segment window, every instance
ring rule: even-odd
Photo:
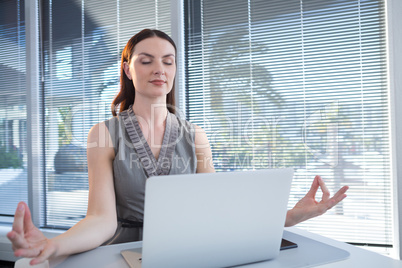
[[[26,104],[26,65],[24,1],[16,1],[8,0],[0,2],[0,78],[1,76],[0,85],[0,216],[13,216],[16,208],[16,203],[21,200],[27,201],[27,150],[26,137],[27,133],[26,128],[27,121]],[[5,222],[13,218],[8,219],[4,217]]]
[[[392,232],[391,190],[387,75],[385,53],[384,1],[369,0],[245,1],[231,1],[229,6],[225,1],[197,1],[187,0],[186,4],[187,92],[187,112],[189,120],[203,127],[209,136],[217,171],[269,168],[293,167],[295,171],[289,209],[307,192],[315,175],[322,175],[332,193],[345,184],[350,186],[347,199],[325,215],[304,223],[298,226],[342,241],[388,248],[393,245]]]
[[[56,52],[56,63],[55,61],[56,69],[56,78],[60,80],[67,79],[71,79],[72,77],[72,47],[68,46]]]
[[[44,133],[45,147],[44,164],[46,189],[44,196],[45,216],[42,223],[43,227],[67,228],[86,216],[88,183],[86,156],[86,140],[89,129],[95,124],[111,118],[110,105],[119,88],[119,79],[120,53],[131,36],[144,28],[157,28],[170,34],[170,1],[165,0],[141,1],[100,1],[95,0],[75,1],[43,1],[43,46],[44,86],[43,90],[44,100]]]

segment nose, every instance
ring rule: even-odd
[[[163,66],[163,64],[161,63],[157,64],[156,65],[154,71],[154,75],[164,75],[165,73]]]
[[[153,72],[155,73],[153,74],[158,75],[163,75],[166,73],[164,71],[158,70]]]

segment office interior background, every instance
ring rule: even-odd
[[[234,0],[230,1],[214,0],[151,0],[143,1],[113,0],[1,0],[0,8],[0,223],[4,226],[10,225],[18,201],[23,200],[30,204],[35,224],[47,230],[65,230],[85,217],[88,191],[86,159],[86,136],[91,126],[111,117],[110,104],[119,89],[120,54],[128,39],[143,28],[157,28],[171,35],[178,45],[176,91],[180,116],[204,128],[212,146],[215,167],[218,172],[267,168],[293,167],[295,171],[289,202],[289,209],[307,192],[315,175],[321,175],[333,193],[343,185],[350,185],[347,199],[323,216],[297,225],[301,228],[398,258],[400,241],[398,181],[402,183],[397,156],[402,153],[401,128],[401,109],[397,104],[402,97],[398,90],[402,81],[400,76],[402,56],[394,44],[402,44],[397,12],[401,7],[399,0]]]

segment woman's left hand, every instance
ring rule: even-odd
[[[330,197],[330,193],[324,182],[320,176],[316,176],[313,182],[309,191],[292,209],[288,211],[285,224],[286,227],[292,226],[309,219],[323,214],[344,199],[346,196],[345,192],[348,190],[349,186],[344,186],[332,197]],[[319,203],[315,198],[318,188],[322,188],[321,189],[323,193],[322,199]]]

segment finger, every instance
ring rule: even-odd
[[[319,177],[318,180],[318,182],[323,194],[322,196],[322,200],[325,202],[326,201],[330,198],[330,193],[325,183],[321,177]]]
[[[21,248],[29,248],[29,246],[23,235],[22,233],[22,235],[14,231],[10,231],[7,235],[8,239],[12,242],[13,250]]]
[[[338,203],[343,200],[346,196],[346,192],[349,188],[348,186],[344,186],[331,198],[333,199]]]
[[[17,257],[21,257],[32,258],[37,257],[40,253],[41,252],[39,248],[35,248],[35,247],[33,248],[29,248],[19,249],[14,252],[14,255]]]
[[[348,190],[349,187],[348,186],[344,186],[330,199],[326,202],[328,209],[330,209],[336,205],[340,202],[345,198],[348,196],[344,193]]]
[[[25,212],[24,215],[24,228],[25,230],[29,230],[35,227],[32,221],[31,213],[29,208],[27,204],[24,203],[25,208],[24,211]]]
[[[24,228],[24,218],[25,204],[24,202],[20,202],[17,207],[14,217],[13,226],[12,225],[12,230],[20,234],[23,234]]]
[[[318,181],[320,177],[320,176],[316,175],[311,186],[310,189],[306,195],[308,197],[315,198],[316,193],[319,187],[319,183]]]
[[[346,192],[349,188],[349,186],[344,186],[339,190],[338,191],[336,194],[345,194]]]
[[[40,255],[35,258],[36,259],[31,260],[30,264],[32,265],[36,265],[45,262],[47,260],[54,254],[55,250],[54,248],[50,247],[46,247],[41,251]]]

